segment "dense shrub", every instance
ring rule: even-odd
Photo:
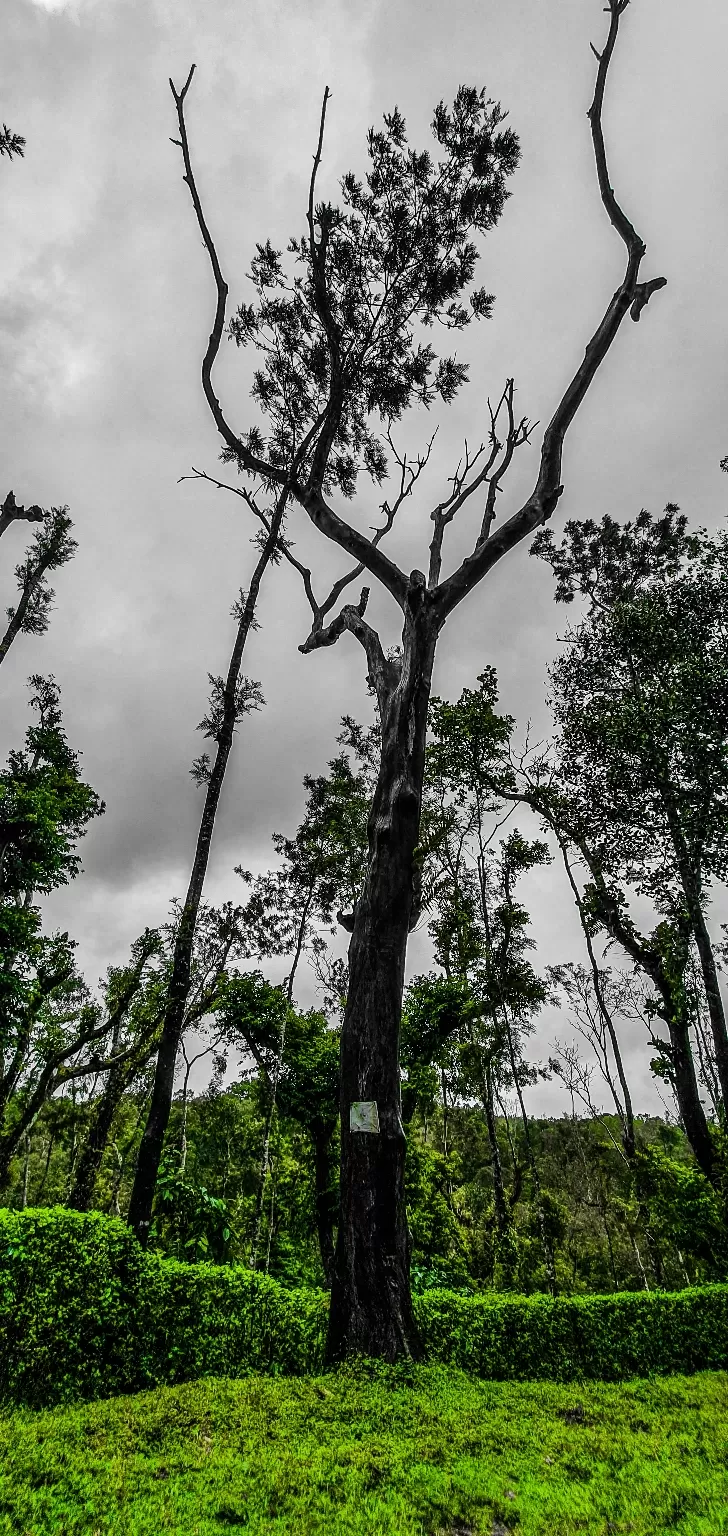
[[[617,1380],[631,1376],[724,1369],[728,1366],[728,1285],[717,1284],[671,1293],[661,1291],[620,1293],[603,1296],[553,1297],[469,1296],[448,1291],[427,1291],[415,1299],[415,1313],[431,1359],[458,1366],[472,1374],[491,1379],[549,1379],[566,1381],[581,1378]]]
[[[85,1396],[104,1396],[131,1388],[142,1352],[139,1299],[143,1293],[146,1262],[141,1249],[124,1222],[94,1214],[85,1216],[60,1209],[42,1209],[19,1212],[0,1210],[0,1397],[5,1400],[43,1404]]]
[[[241,1266],[190,1265],[143,1252],[125,1223],[98,1213],[82,1214],[57,1208],[21,1212],[0,1210],[0,1400],[41,1405],[81,1397],[97,1397],[211,1375],[242,1376],[247,1370],[295,1373],[316,1368],[322,1361],[327,1299],[323,1292],[288,1289]]]
[[[85,1215],[58,1208],[20,1212],[0,1210],[0,1400],[42,1405],[84,1397],[98,1397],[212,1375],[238,1377],[249,1372],[313,1373],[322,1367],[328,1297],[321,1291],[288,1289],[241,1266],[190,1265],[144,1254],[124,1222],[95,1213]],[[430,1357],[493,1379],[617,1379],[628,1376],[726,1367],[728,1363],[728,1286],[714,1285],[673,1294],[659,1292],[558,1298],[475,1296],[432,1290],[415,1297],[415,1311]]]

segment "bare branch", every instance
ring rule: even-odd
[[[453,488],[450,496],[430,513],[435,527],[430,547],[429,590],[436,589],[440,578],[444,530],[471,495],[483,484],[488,484],[488,491],[476,550],[488,537],[495,514],[495,499],[516,448],[527,442],[536,423],[531,424],[525,417],[516,426],[513,409],[514,380],[508,379],[495,411],[488,402],[491,425],[489,436],[491,447],[489,458],[469,483],[467,478],[485,451],[485,444],[481,445],[474,457],[470,459],[467,439],[465,443],[465,466],[461,461],[451,481]],[[508,423],[505,445],[498,439],[497,422],[504,405],[507,411]],[[503,456],[495,471],[491,472],[503,448]]]
[[[386,501],[380,505],[385,520],[383,525],[375,530],[373,540],[364,540],[368,551],[376,549],[380,541],[392,528],[395,516],[403,501],[411,492],[428,461],[436,433],[430,439],[426,452],[412,461],[399,454],[388,431],[388,440],[401,471],[400,490],[392,506]],[[366,568],[364,562],[360,561],[334,583],[327,597],[319,604],[313,591],[312,572],[293,555],[291,545],[281,538],[278,547],[280,554],[299,572],[316,627],[331,610],[346,587],[358,578]],[[271,524],[267,515],[258,505],[255,494],[246,487],[231,485],[193,467],[192,475],[179,476],[179,482],[189,479],[203,479],[217,488],[228,490],[242,499],[268,532]]]
[[[476,545],[476,549],[486,542],[490,534],[495,515],[496,494],[502,489],[502,481],[508,469],[517,448],[529,443],[531,434],[538,422],[531,423],[524,417],[516,425],[513,408],[514,380],[507,381],[505,400],[508,416],[508,430],[502,459],[492,475],[488,476],[488,491],[481,528]]]
[[[653,292],[666,284],[662,277],[640,285],[637,278],[646,246],[618,204],[609,180],[602,125],[602,109],[606,78],[626,0],[609,0],[610,27],[607,42],[599,60],[594,96],[589,114],[600,195],[612,223],[626,246],[627,260],[624,278],[612,298],[595,333],[587,344],[584,359],[569,383],[544,434],[538,476],[533,492],[520,510],[486,538],[438,589],[435,604],[441,623],[495,563],[552,515],[564,488],[560,481],[563,446],[567,430],[615,338],[628,309],[636,320]]]
[[[315,185],[317,173],[321,162],[327,105],[331,94],[328,85],[324,92],[321,114],[319,136],[317,147],[314,157],[309,192],[308,217],[309,235],[312,254],[319,249],[315,237],[314,206]],[[325,248],[323,238],[321,244]]]
[[[385,656],[378,633],[366,623],[363,616],[368,602],[369,589],[363,588],[358,606],[346,605],[329,625],[325,626],[315,621],[310,635],[298,649],[305,655],[316,649],[332,645],[347,631],[354,635],[365,650],[369,669],[369,678],[376,691],[381,711],[385,706],[394,678],[397,665]]]
[[[212,368],[217,357],[223,332],[229,290],[223,275],[213,239],[205,219],[191,164],[184,112],[184,103],[196,67],[193,63],[182,91],[177,92],[171,77],[169,83],[176,105],[181,139],[171,141],[178,143],[182,150],[185,173],[183,179],[188,186],[202,237],[208,253],[217,291],[215,318],[202,364],[202,382],[204,394],[220,435],[246,470],[282,486],[287,484],[289,477],[285,471],[262,460],[250,452],[242,440],[229,426],[213,388],[211,378]]]

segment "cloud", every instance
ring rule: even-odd
[[[68,12],[77,20],[80,9],[95,3],[95,0],[27,0],[28,3],[40,9],[52,14]]]

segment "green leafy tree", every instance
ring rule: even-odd
[[[66,934],[42,935],[40,910],[34,899],[72,881],[81,869],[77,845],[91,821],[105,810],[96,792],[82,780],[78,754],[70,748],[63,728],[59,690],[54,680],[36,675],[30,679],[31,706],[37,713],[37,722],[28,728],[24,750],[12,750],[0,778],[0,1117],[0,1175],[4,1178],[17,1143],[61,1077],[80,1073],[84,1050],[100,1041],[107,1027],[95,1014],[86,987],[76,969],[73,941]],[[25,1082],[25,1103],[20,1116],[11,1111],[11,1101]]]
[[[463,458],[448,493],[433,509],[429,572],[401,570],[380,547],[404,501],[419,483],[430,451],[411,460],[394,447],[392,429],[410,406],[452,401],[468,373],[454,353],[439,357],[420,336],[437,322],[456,333],[491,311],[493,296],[472,286],[478,253],[473,238],[491,231],[502,213],[520,147],[500,108],[476,88],[460,86],[451,109],[440,102],[432,120],[439,158],[410,149],[401,112],[385,114],[383,129],[368,134],[369,168],[364,180],[349,172],[342,180],[340,205],[316,199],[329,93],[325,93],[308,199],[305,233],[290,240],[286,260],[269,242],[257,245],[250,271],[255,301],[240,306],[230,328],[235,341],[258,352],[252,394],[265,428],[232,429],[210,377],[225,327],[228,289],[196,188],[184,111],[193,71],[175,97],[185,178],[215,279],[218,305],[202,370],[203,389],[228,459],[253,483],[245,496],[255,509],[258,485],[285,490],[318,531],[355,562],[324,601],[317,598],[311,572],[284,546],[302,576],[314,619],[303,650],[308,653],[351,633],[364,648],[368,678],[376,693],[381,727],[381,752],[370,819],[367,870],[354,912],[341,1052],[341,1207],[328,1343],[330,1361],[361,1350],[387,1358],[421,1353],[411,1308],[404,1187],[405,1140],[400,1113],[399,1033],[407,940],[415,903],[428,702],[437,641],[448,616],[506,554],[552,515],[562,492],[561,465],[564,437],[628,311],[636,321],[662,279],[638,280],[645,245],[616,201],[608,173],[601,120],[606,80],[626,0],[610,0],[608,35],[598,65],[590,119],[599,186],[605,208],[626,249],[626,271],[546,428],[534,489],[521,508],[496,525],[496,499],[516,451],[530,440],[532,426],[514,415],[514,380],[508,380],[489,422],[488,443]],[[368,592],[333,612],[345,585],[365,571],[380,582],[402,611],[401,649],[389,656],[365,616]],[[379,484],[393,458],[400,471],[400,492],[382,505],[383,522],[370,539],[332,505],[354,495],[361,473]],[[445,529],[480,489],[485,500],[471,552],[452,574],[441,578]],[[378,1104],[378,1135],[352,1130],[350,1105],[362,1101]]]
[[[68,1204],[82,1211],[93,1205],[95,1187],[122,1100],[142,1078],[157,1051],[163,1021],[180,913],[180,903],[173,908],[173,920],[160,930],[148,930],[132,947],[130,962],[127,966],[109,968],[104,988],[104,1006],[115,1022],[107,1050],[116,1063],[106,1072],[105,1083],[89,1111],[86,1137],[75,1168]],[[240,909],[227,902],[220,910],[203,903],[196,930],[190,985],[184,1017],[185,1032],[203,1025],[218,1001],[227,978],[227,964],[245,950],[240,931]]]
[[[240,973],[234,970],[225,982],[216,1012],[216,1021],[221,1037],[227,1045],[236,1047],[252,1057],[258,1070],[260,1088],[263,1100],[263,1128],[254,1222],[250,1253],[250,1264],[253,1269],[258,1267],[266,1190],[270,1164],[271,1137],[273,1132],[278,1088],[282,1068],[287,1026],[293,1011],[287,989],[270,984],[259,972]]]
[[[320,951],[321,930],[336,930],[337,917],[347,922],[360,889],[366,848],[366,827],[371,797],[365,774],[354,769],[347,754],[343,752],[328,764],[328,774],[303,777],[306,799],[303,819],[292,839],[280,833],[273,834],[273,845],[280,862],[278,868],[255,878],[245,909],[245,920],[252,952],[263,958],[290,956],[291,967],[284,983],[290,1002],[293,998],[295,978],[303,956]],[[236,872],[250,882],[251,877],[239,866]]]
[[[557,729],[553,754],[532,771],[531,800],[558,834],[567,863],[570,846],[587,871],[587,887],[581,894],[572,883],[589,938],[600,928],[617,941],[653,984],[652,1012],[667,1025],[669,1039],[662,1047],[663,1064],[673,1083],[684,1124],[703,1172],[714,1181],[719,1175],[715,1148],[702,1103],[691,1038],[695,1015],[690,983],[691,952],[697,953],[709,1020],[710,1049],[719,1092],[719,1119],[725,1120],[728,1086],[728,1034],[715,954],[706,915],[712,881],[725,881],[728,826],[725,717],[728,700],[728,652],[726,648],[726,540],[688,534],[684,520],[671,505],[660,520],[644,512],[633,523],[569,524],[560,548],[544,533],[534,547],[554,568],[557,600],[570,601],[577,593],[588,602],[586,617],[567,637],[567,644],[551,672],[552,699]],[[659,920],[651,934],[640,933],[629,904],[633,897],[648,898]]]

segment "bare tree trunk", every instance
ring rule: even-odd
[[[176,938],[172,969],[150,1107],[140,1145],[128,1216],[129,1223],[143,1247],[147,1245],[157,1178],[173,1097],[176,1059],[184,1027],[185,1009],[191,983],[192,957],[197,920],[208,863],[216,815],[237,721],[237,690],[245,643],[254,621],[259,588],[265,570],[276,550],[287,498],[285,491],[280,498],[255,571],[240,619],[225,686],[223,719],[218,733],[216,758],[209,779],[188,889]]]
[[[40,1205],[46,1185],[52,1153],[55,1145],[55,1135],[51,1132],[49,1137],[42,1178],[36,1197],[36,1205]]]
[[[119,1218],[120,1214],[119,1196],[124,1164],[124,1157],[120,1150],[117,1142],[113,1141],[111,1144],[116,1157],[116,1168],[113,1181],[112,1194],[110,1209],[112,1215]]]
[[[270,1166],[270,1148],[275,1110],[275,1092],[277,1085],[277,1076],[269,1084],[269,1101],[265,1114],[263,1143],[261,1154],[253,1233],[250,1257],[250,1269],[257,1269],[259,1247],[262,1230],[266,1187]]]
[[[390,1360],[424,1354],[412,1311],[409,1270],[410,1244],[404,1197],[406,1139],[401,1116],[399,1041],[407,939],[415,909],[416,864],[424,771],[427,715],[436,636],[434,625],[420,624],[410,608],[405,626],[403,651],[400,663],[387,662],[381,667],[379,693],[382,739],[380,768],[368,823],[369,860],[362,892],[356,904],[349,956],[350,981],[341,1039],[341,1132],[340,1213],[327,1346],[330,1363],[357,1352]]]
[[[445,1165],[445,1172],[448,1200],[452,1203],[453,1190],[449,1162],[449,1109],[447,1095],[447,1081],[445,1069],[441,1067],[440,1076],[443,1111],[443,1153]]]

